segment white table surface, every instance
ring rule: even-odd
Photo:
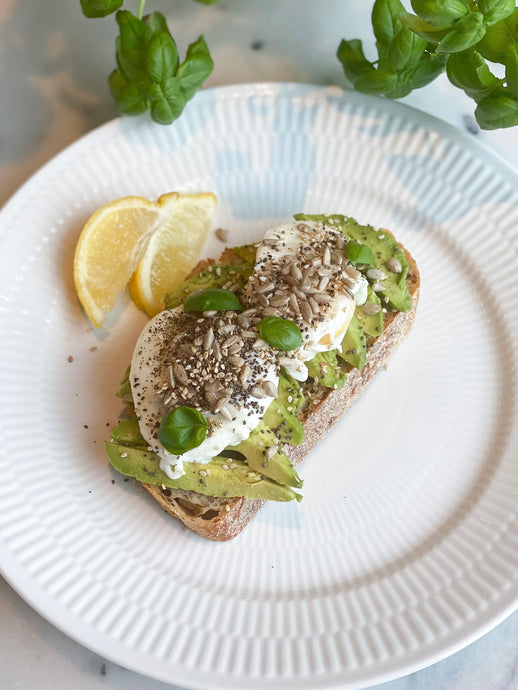
[[[0,206],[39,167],[77,138],[116,115],[106,82],[114,63],[115,18],[93,21],[83,17],[77,0],[0,0]],[[341,38],[362,37],[372,46],[370,27],[370,2],[361,0],[223,0],[217,5],[207,7],[189,0],[148,0],[146,11],[162,10],[167,16],[181,53],[200,33],[204,33],[215,61],[215,68],[207,86],[268,80],[347,85],[335,52]],[[131,690],[157,690],[171,687],[114,665],[74,642],[35,613],[0,577],[0,688],[4,690],[98,689]],[[518,690],[518,612],[481,639],[449,658],[409,676],[376,687],[385,690]],[[473,120],[473,103],[441,76],[435,83],[407,97],[402,101],[434,115],[471,134],[518,169],[518,128],[489,132],[480,131]],[[136,11],[137,2],[126,2],[126,8]]]

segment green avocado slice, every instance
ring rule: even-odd
[[[241,291],[244,287],[253,270],[253,265],[245,263],[240,265],[226,264],[216,264],[185,280],[172,290],[166,294],[164,300],[167,308],[172,309],[177,307],[184,303],[186,298],[192,293],[198,290],[213,288],[233,288]]]
[[[252,470],[245,462],[237,460],[232,461],[232,470],[227,458],[215,458],[206,464],[194,463],[184,463],[185,475],[177,479],[171,479],[160,469],[158,455],[143,449],[107,442],[105,442],[106,451],[113,467],[123,474],[152,485],[189,490],[216,497],[242,497],[250,499],[261,499],[279,501],[301,500],[302,497],[287,486],[282,485]]]
[[[409,268],[405,253],[391,235],[371,226],[360,225],[355,219],[341,215],[317,215],[295,214],[295,220],[321,222],[342,231],[349,238],[368,245],[375,256],[376,268],[384,272],[387,277],[382,282],[385,289],[379,294],[386,299],[385,304],[394,309],[405,312],[412,308],[412,299],[406,283]],[[394,273],[387,266],[387,262],[391,259],[396,259],[401,266],[401,273]]]
[[[249,437],[235,446],[230,446],[229,449],[239,452],[246,458],[245,462],[252,469],[281,484],[294,487],[301,488],[303,483],[286,455],[279,449],[268,459],[268,450],[275,447],[279,448],[279,440],[277,434],[270,430],[263,419],[251,433]]]
[[[365,366],[367,349],[365,332],[362,324],[355,314],[352,318],[341,345],[341,349],[338,354],[341,359],[358,369],[361,369]]]
[[[337,359],[338,350],[332,350],[318,354],[306,363],[308,371],[309,377],[317,380],[326,387],[338,389],[342,388],[346,379],[346,375],[341,369]]]

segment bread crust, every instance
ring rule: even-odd
[[[384,332],[378,337],[367,342],[367,361],[362,370],[348,366],[346,382],[341,389],[335,390],[320,386],[315,402],[302,419],[306,436],[300,446],[285,446],[284,450],[295,467],[309,454],[358,397],[380,369],[385,365],[391,355],[410,330],[415,316],[420,290],[420,278],[417,266],[413,258],[403,246],[409,266],[407,283],[412,299],[412,308],[407,312],[387,313],[384,318]],[[216,498],[178,489],[166,489],[142,482],[142,485],[168,513],[180,520],[185,526],[201,536],[214,541],[227,541],[238,535],[265,503],[265,500],[238,498]],[[227,262],[231,260],[231,250],[226,249],[220,258]],[[192,273],[198,272],[205,265],[201,261]],[[384,233],[393,234],[384,228]]]

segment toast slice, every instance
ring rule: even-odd
[[[347,373],[346,382],[340,390],[334,390],[318,384],[309,409],[303,409],[299,415],[305,431],[305,438],[300,446],[285,446],[284,450],[295,467],[308,455],[357,398],[379,370],[385,365],[390,356],[410,330],[414,319],[419,296],[420,278],[416,263],[407,250],[402,247],[409,265],[407,284],[412,300],[411,310],[404,312],[387,312],[384,316],[384,329],[381,335],[367,341],[367,357],[365,366],[360,370],[342,362],[342,367]],[[262,500],[238,498],[217,498],[179,489],[163,488],[142,482],[143,486],[168,513],[182,521],[185,526],[203,537],[216,541],[228,541],[239,533],[267,501]],[[225,249],[220,260],[225,263],[240,263],[239,257],[235,256],[231,249]],[[214,262],[199,262],[193,274]],[[384,229],[385,234],[392,234]]]

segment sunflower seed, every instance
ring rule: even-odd
[[[210,329],[205,333],[205,335],[203,339],[203,346],[205,351],[209,350],[211,347],[214,341],[214,333],[212,328],[208,328]]]
[[[300,300],[306,300],[307,298],[304,292],[299,288],[293,285],[292,290],[293,294]]]
[[[249,366],[250,365],[245,364],[240,374],[240,383],[244,386],[248,380],[251,374],[251,370]]]
[[[175,381],[173,373],[173,370],[171,365],[170,364],[168,368],[169,370],[169,377],[172,389],[173,388],[175,388]]]
[[[242,338],[253,338],[257,337],[257,333],[253,332],[254,331],[242,330],[240,334]]]
[[[215,232],[215,237],[222,242],[226,242],[228,239],[229,231],[222,228],[218,228]]]
[[[290,367],[293,363],[294,360],[292,358],[285,356],[280,356],[278,359],[279,366]]]
[[[305,301],[300,304],[300,310],[303,320],[308,323],[310,322],[313,316],[313,313],[311,308],[308,302]]]
[[[394,257],[391,257],[388,261],[387,259],[386,265],[389,270],[394,273],[401,273],[402,269],[401,263]]]
[[[235,335],[233,335],[228,338],[222,342],[221,347],[224,348],[228,348],[235,344],[236,343],[241,343],[239,336]]]
[[[244,359],[240,356],[236,354],[235,354],[230,357],[229,358],[230,363],[236,368],[240,368],[244,363]]]
[[[380,306],[378,304],[374,303],[367,303],[362,306],[363,310],[366,315],[373,315],[377,314],[380,310]]]
[[[205,311],[202,313],[204,317],[211,318],[217,315],[219,313],[215,310],[208,310],[210,311]]]
[[[329,304],[331,301],[331,297],[328,295],[324,293],[316,293],[312,298],[316,303],[321,304]]]
[[[256,288],[256,293],[260,293],[259,294],[263,293],[268,292],[274,289],[275,285],[273,282],[269,282],[262,285]]]
[[[221,349],[220,345],[218,341],[215,341],[213,345],[213,350],[216,361],[220,361],[222,357]]]
[[[223,394],[218,397],[215,409],[215,412],[219,412],[221,408],[225,406],[230,400],[231,396],[226,394]]]
[[[369,279],[379,281],[377,280],[382,280],[386,279],[387,275],[382,271],[378,269],[374,268],[371,268],[367,270],[366,274]]]
[[[318,285],[318,289],[320,292],[324,290],[326,290],[325,289],[329,283],[329,277],[327,276],[323,276],[320,281]]]
[[[304,232],[308,231],[309,227],[303,223],[299,223],[296,227],[300,232]]]
[[[196,347],[200,347],[202,344],[204,339],[203,336],[199,336],[194,339],[193,343]]]
[[[339,252],[333,251],[331,254],[331,256],[333,264],[342,265],[344,259],[343,254]]]
[[[316,257],[312,259],[311,264],[313,267],[317,267],[322,265],[322,258],[320,257]]]
[[[219,412],[223,417],[229,421],[232,421],[232,414],[226,405],[224,405],[219,411]]]
[[[278,451],[278,445],[274,445],[269,447],[268,447],[265,452],[265,459],[268,461],[272,459],[277,453]]]
[[[262,384],[262,388],[268,396],[273,397],[277,397],[278,393],[277,387],[270,381],[266,381]]]
[[[374,282],[376,283],[372,284],[372,288],[374,292],[382,292],[385,290],[385,286],[382,283],[378,282]]]
[[[251,317],[255,314],[256,310],[255,308],[250,308],[241,312],[240,316],[247,318]]]
[[[189,379],[185,370],[185,369],[181,363],[177,362],[173,364],[173,373],[175,377],[179,382],[181,384],[186,385],[189,383]]]
[[[297,299],[296,294],[292,293],[289,298],[289,304],[292,310],[297,313],[300,313],[300,308]]]
[[[359,279],[361,275],[360,271],[359,271],[352,266],[348,264],[345,268],[345,270],[348,276],[354,280],[358,280]]]
[[[260,293],[258,294],[257,295],[257,301],[261,307],[266,307],[268,306],[268,300],[264,294]]]
[[[253,386],[249,392],[252,397],[259,399],[263,399],[268,396],[267,395],[264,390],[260,387],[258,386]]]
[[[331,260],[331,254],[330,250],[328,246],[326,246],[324,252],[322,259],[322,264],[325,266],[329,265]]]
[[[269,346],[268,345],[263,339],[259,338],[257,338],[253,344],[252,347],[256,350],[261,350],[265,349]]]
[[[280,314],[279,310],[276,308],[269,306],[264,308],[263,313],[264,316],[279,316]]]
[[[338,236],[336,240],[335,245],[338,249],[343,249],[345,245],[345,238],[342,236]]]
[[[279,294],[275,295],[270,299],[269,304],[273,307],[278,307],[283,306],[289,302],[290,296],[286,294]]]
[[[318,276],[322,277],[329,276],[331,275],[332,271],[332,269],[327,267],[319,267],[317,271]]]
[[[303,276],[302,272],[299,267],[295,264],[291,264],[290,267],[290,271],[291,275],[294,279],[298,281],[302,280]]]
[[[315,299],[313,297],[309,297],[308,301],[310,306],[313,313],[316,314],[319,312],[319,306]]]
[[[236,342],[228,348],[228,351],[229,355],[234,355],[241,350],[243,346],[243,341],[238,341],[240,342]]]

